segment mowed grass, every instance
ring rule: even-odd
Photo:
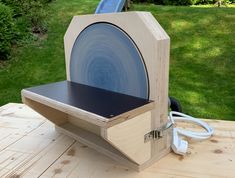
[[[141,10],[150,11],[164,28],[171,38],[171,54],[170,58],[171,62],[170,69],[170,95],[179,99],[182,104],[184,112],[194,115],[198,117],[224,119],[228,119],[235,120],[235,8],[213,8],[191,7],[170,7],[150,5],[135,5],[133,10]]]
[[[63,37],[69,24],[72,19],[74,15],[94,13],[95,9],[99,2],[99,0],[72,0],[68,1],[64,0],[58,0],[54,1],[50,4],[50,11],[47,20],[48,27],[48,31],[47,35],[39,38],[39,40],[28,39],[22,47],[18,48],[13,51],[12,59],[11,59],[0,66],[0,106],[10,102],[21,102],[20,91],[24,88],[37,85],[42,84],[64,80],[66,79],[65,68],[64,52],[63,43]]]
[[[176,97],[181,103],[183,107],[183,111],[197,117],[235,120],[235,30],[235,8],[212,8],[190,7],[159,6],[148,4],[134,4],[130,10],[149,11],[153,14],[169,35],[171,38],[170,95]],[[94,13],[95,9],[100,0],[57,0],[52,3],[50,13],[48,17],[48,35],[37,41],[29,40],[30,42],[23,47],[15,49],[11,60],[5,63],[0,70],[0,106],[9,102],[20,102],[20,92],[22,88],[66,79],[64,58],[63,39],[64,34],[71,20],[74,15]]]

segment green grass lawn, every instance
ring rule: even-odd
[[[171,38],[171,44],[170,87],[170,95],[175,97],[181,101],[184,112],[199,117],[235,120],[235,19],[235,8],[214,8],[192,7],[159,6],[143,4],[134,4],[130,10],[149,11],[153,14],[167,32]],[[86,14],[94,12],[99,0],[57,0],[52,3],[50,13],[48,17],[48,34],[39,40],[35,41],[29,39],[27,44],[14,50],[12,59],[0,65],[0,106],[9,102],[20,102],[20,92],[22,88],[61,80],[65,80],[65,67],[63,45],[63,36],[71,20],[73,15]]]

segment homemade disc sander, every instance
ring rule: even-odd
[[[151,165],[159,159],[171,151],[170,146],[172,142],[172,124],[168,125],[168,88],[170,39],[168,35],[152,15],[151,13],[145,12],[130,12],[126,13],[114,13],[74,16],[68,28],[64,37],[64,42],[66,69],[66,73],[67,79],[64,81],[33,87],[22,90],[22,101],[55,124],[57,130],[63,133],[127,166],[139,171]]]

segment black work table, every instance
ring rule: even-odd
[[[87,111],[109,119],[110,119],[121,114],[137,108],[148,104],[152,102],[148,100],[131,96],[109,91],[76,83],[68,81],[62,81],[60,82],[52,83],[44,85],[28,88],[23,90],[51,99],[55,101]]]

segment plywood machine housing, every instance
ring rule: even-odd
[[[167,34],[151,14],[147,12],[128,12],[124,13],[116,13],[92,15],[75,16],[70,24],[64,37],[64,41],[66,64],[67,80],[60,82],[24,89],[22,91],[22,101],[55,124],[56,129],[66,134],[112,158],[128,166],[137,170],[141,170],[149,166],[165,155],[170,152],[170,147],[172,136],[172,127],[167,127],[168,119],[168,84],[169,54],[170,40]]]

